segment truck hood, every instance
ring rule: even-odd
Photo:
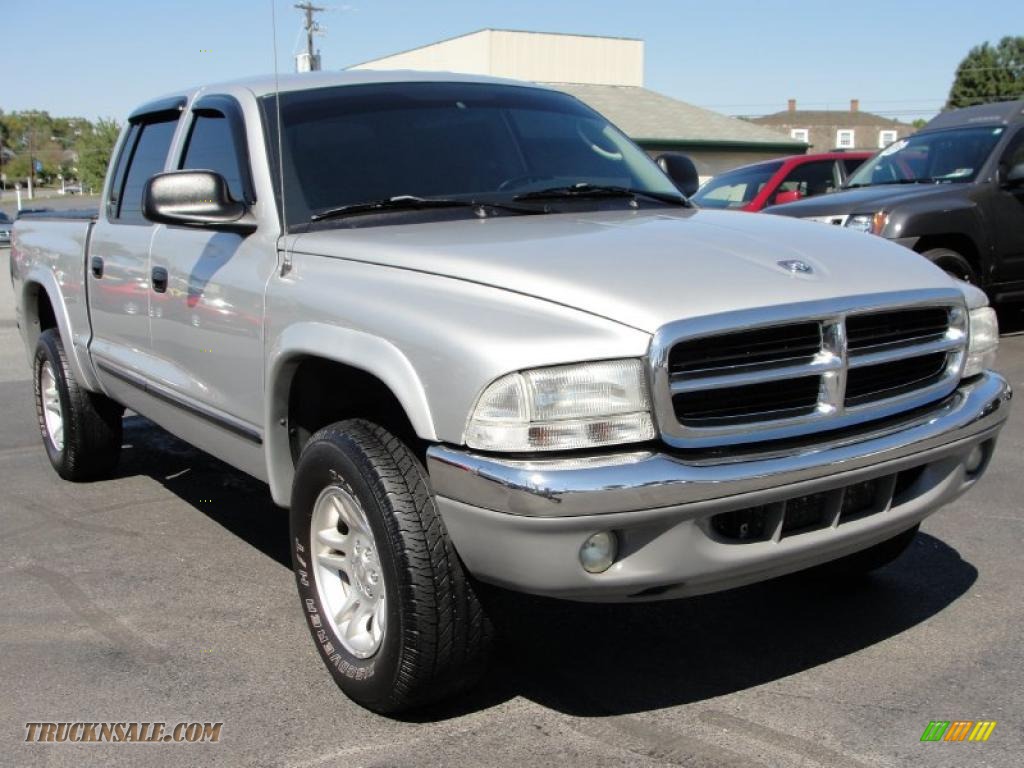
[[[902,184],[890,185],[882,184],[821,195],[792,203],[766,208],[765,212],[798,218],[850,214],[870,214],[882,210],[890,211],[895,207],[905,202],[931,197],[947,195],[958,190],[962,191],[965,185],[961,184]]]
[[[658,210],[517,216],[349,229],[324,230],[300,235],[293,243],[295,252],[414,270],[482,284],[554,302],[652,333],[667,322],[735,310],[855,295],[927,288],[948,288],[954,283],[940,270],[915,253],[871,235],[774,216],[692,209],[668,212]],[[784,261],[803,261],[813,272],[793,272]]]

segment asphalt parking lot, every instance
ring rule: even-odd
[[[450,706],[391,721],[351,705],[323,669],[305,629],[288,561],[286,516],[270,502],[266,488],[137,417],[129,417],[122,462],[116,479],[84,485],[66,484],[50,469],[35,425],[29,371],[14,324],[10,283],[0,279],[0,625],[0,765],[561,766],[829,766],[1019,766],[1024,745],[1024,511],[1024,417],[1018,402],[986,479],[971,493],[928,520],[910,550],[895,563],[852,587],[827,586],[789,579],[685,601],[625,607],[587,606],[491,596],[505,636],[491,671],[477,691]],[[184,721],[224,721],[218,744],[25,744],[27,721]],[[997,720],[988,743],[920,743],[929,720]],[[1005,313],[999,366],[1019,390],[1024,382],[1024,314]]]

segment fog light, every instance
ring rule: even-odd
[[[970,452],[965,463],[965,470],[968,475],[973,475],[979,471],[984,461],[985,455],[982,445],[977,445]]]
[[[579,557],[584,570],[590,573],[600,573],[606,571],[614,562],[617,552],[617,540],[615,534],[611,532],[600,532],[587,537],[580,549]]]

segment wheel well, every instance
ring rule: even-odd
[[[289,440],[293,462],[297,461],[301,449],[313,434],[322,427],[343,419],[362,418],[383,426],[409,445],[421,458],[427,444],[419,439],[401,403],[385,383],[375,376],[361,369],[337,362],[318,358],[307,358],[298,363],[288,389],[288,416]]]
[[[39,335],[44,331],[58,326],[54,309],[48,293],[40,283],[30,283],[25,293],[25,303],[24,307],[29,343],[34,346]]]
[[[983,278],[978,248],[972,239],[966,235],[955,233],[933,235],[922,237],[914,246],[915,251],[922,254],[927,251],[938,248],[944,248],[955,251],[966,259],[978,277]]]

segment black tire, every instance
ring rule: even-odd
[[[813,568],[809,572],[816,576],[842,580],[856,578],[887,565],[894,561],[909,547],[919,530],[919,524],[891,538],[865,549]]]
[[[953,278],[975,285],[979,284],[978,275],[967,259],[955,251],[944,248],[935,248],[923,252],[922,255],[927,258],[945,271]]]
[[[493,631],[440,518],[424,467],[406,444],[378,425],[362,420],[347,420],[329,426],[314,434],[303,448],[296,469],[290,511],[293,561],[299,592],[307,622],[320,656],[343,691],[358,704],[380,713],[396,713],[440,700],[474,684],[485,668]],[[360,503],[373,534],[385,587],[386,628],[377,651],[367,659],[350,654],[329,617],[316,587],[317,569],[309,550],[311,521],[316,501],[330,485],[342,489]]]
[[[67,480],[81,482],[109,477],[117,465],[122,445],[124,408],[103,395],[85,390],[75,380],[69,367],[61,338],[56,329],[48,329],[40,334],[36,347],[33,369],[35,402],[38,422],[42,439],[51,463],[60,476]],[[51,367],[59,399],[63,424],[63,445],[59,447],[51,438],[46,426],[41,376],[47,363]]]

